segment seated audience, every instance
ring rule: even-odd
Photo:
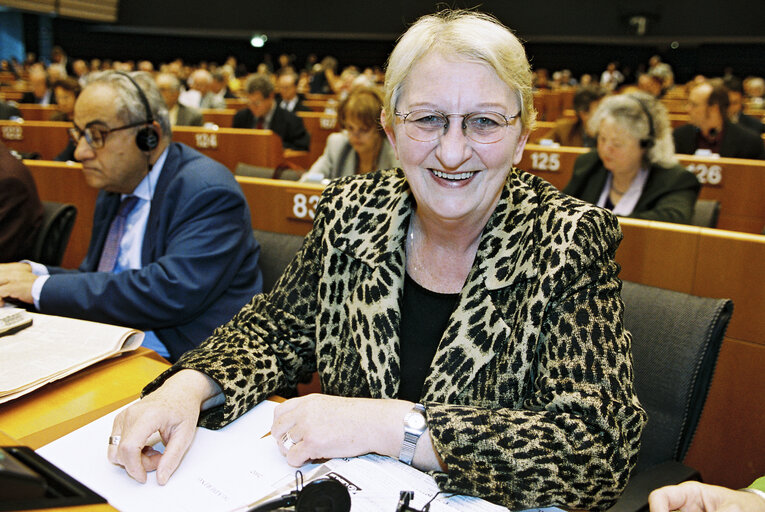
[[[12,262],[31,257],[38,232],[43,220],[43,207],[38,195],[36,185],[30,171],[21,161],[11,154],[7,147],[0,142],[0,263]]]
[[[701,483],[696,481],[687,481],[677,485],[663,487],[652,492],[649,496],[650,512],[690,511],[695,512],[765,512],[765,476],[757,480],[746,489],[734,490],[723,487]]]
[[[168,73],[160,73],[155,80],[158,88],[167,108],[171,126],[203,126],[204,122],[202,113],[199,109],[184,105],[178,101],[181,91],[181,82],[175,75]]]
[[[364,173],[380,169],[387,169],[399,166],[395,151],[387,139],[383,128],[380,124],[380,115],[384,101],[381,93],[375,88],[357,87],[340,103],[337,113],[337,120],[343,132],[329,134],[323,154],[311,167],[309,172],[303,175],[306,181],[315,181],[324,178],[332,179],[337,177]]]
[[[727,117],[729,102],[728,91],[720,81],[705,81],[690,88],[688,99],[688,112],[691,123],[676,128],[673,133],[676,153],[693,154],[699,149],[708,150],[723,157],[758,159],[765,159],[765,145],[759,134],[731,122]]]
[[[216,100],[217,104],[221,104],[220,101],[222,99],[225,106],[225,99],[233,99],[238,98],[228,87],[230,72],[225,66],[216,71],[211,73],[212,79],[210,90],[218,99]]]
[[[40,312],[138,328],[147,331],[143,344],[172,360],[197,345],[262,289],[262,278],[257,265],[259,248],[253,236],[248,205],[230,170],[183,144],[172,142],[166,108],[151,77],[144,73],[132,74],[134,83],[124,74],[110,71],[90,76],[75,105],[74,126],[70,132],[76,144],[75,157],[82,163],[84,177],[90,186],[100,189],[95,208],[92,236],[87,255],[78,271],[25,263],[0,264],[0,298],[10,298],[31,304]]]
[[[291,395],[299,381],[317,371],[323,392],[289,400],[276,407],[271,432],[287,462],[296,467],[317,459],[378,453],[431,472],[442,492],[478,496],[516,510],[555,504],[572,509],[604,510],[618,498],[636,461],[645,414],[635,395],[629,334],[623,328],[618,267],[612,258],[622,234],[612,213],[565,196],[541,178],[515,170],[535,117],[529,64],[518,38],[492,17],[471,11],[449,11],[419,19],[399,40],[387,67],[382,123],[403,167],[337,179],[323,191],[311,232],[271,293],[257,295],[240,313],[146,388],[144,398],[116,417],[112,432],[121,442],[107,446],[109,459],[141,483],[156,468],[158,483],[165,484],[189,448],[197,425],[219,429],[274,393]],[[163,455],[143,446],[158,429],[167,446]]]
[[[557,119],[556,124],[552,136],[552,140],[563,146],[586,147],[595,147],[595,141],[594,137],[587,133],[587,124],[590,118],[596,109],[601,99],[605,94],[604,90],[598,86],[579,87],[573,96],[573,107],[576,115],[575,119],[563,117]]]
[[[303,104],[304,97],[298,93],[297,88],[298,75],[293,71],[289,70],[277,76],[276,83],[276,89],[277,91],[276,100],[279,106],[283,109],[290,112],[295,113],[302,111],[311,111],[311,109]]]
[[[65,78],[67,79],[56,81],[53,85],[53,89],[57,105],[57,111],[51,115],[51,121],[56,121],[71,122],[73,118],[74,107],[76,100],[80,93],[81,87],[78,81],[72,78]],[[75,161],[74,153],[76,145],[74,141],[70,139],[67,145],[54,159],[56,161]]]
[[[49,87],[49,78],[47,73],[43,67],[40,65],[32,68],[29,74],[28,84],[32,90],[24,93],[20,102],[26,104],[31,104],[48,105],[55,104],[55,97],[52,90]]]
[[[617,68],[617,62],[610,62],[607,66],[606,70],[602,71],[600,82],[601,87],[602,87],[608,91],[614,91],[624,80],[624,76]]]
[[[637,89],[656,98],[661,98],[664,91],[662,78],[656,74],[649,72],[638,75]]]
[[[567,194],[608,209],[620,216],[680,223],[690,222],[700,186],[696,176],[678,163],[675,157],[667,111],[659,101],[643,92],[608,97],[603,100],[590,121],[590,130],[597,136],[597,149],[577,158],[571,180],[562,191]]]
[[[748,115],[743,112],[744,100],[744,94],[742,81],[735,77],[731,76],[724,79],[724,84],[728,91],[729,104],[728,111],[728,118],[733,123],[749,129],[758,134],[765,133],[765,125],[758,119]]]
[[[747,101],[755,108],[765,108],[765,79],[758,77],[750,77],[745,80],[744,85],[745,92],[747,96]]]
[[[264,74],[254,74],[247,79],[245,90],[248,100],[248,107],[240,110],[233,117],[232,128],[261,129],[268,129],[279,135],[285,148],[290,149],[308,151],[310,143],[310,135],[305,128],[302,120],[291,112],[285,110],[278,105],[275,100],[273,82]]]
[[[211,89],[213,79],[211,73],[204,69],[198,69],[189,76],[188,81],[189,89],[182,92],[179,99],[180,103],[190,107],[202,109],[222,109],[226,108],[225,99],[217,96]]]

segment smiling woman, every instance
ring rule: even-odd
[[[540,179],[515,169],[534,119],[530,69],[522,46],[508,29],[486,14],[462,11],[447,11],[420,19],[400,39],[389,60],[381,122],[402,167],[335,179],[324,191],[310,235],[270,294],[256,296],[238,315],[146,389],[144,399],[118,416],[112,430],[123,442],[109,448],[109,457],[140,482],[155,468],[159,482],[166,482],[190,445],[195,424],[219,429],[271,394],[292,395],[298,382],[318,370],[323,393],[288,400],[277,408],[271,431],[287,461],[296,467],[315,459],[379,453],[431,472],[443,492],[480,496],[513,509],[552,505],[581,509],[603,509],[617,499],[634,465],[645,415],[634,393],[629,334],[623,330],[618,268],[612,259],[621,235],[613,214],[564,195]],[[157,429],[168,443],[164,454],[141,458],[141,448]]]

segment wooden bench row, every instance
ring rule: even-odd
[[[300,116],[311,136],[309,151],[283,151],[280,138],[268,130],[240,129],[208,127],[174,127],[173,138],[194,148],[227,166],[233,172],[239,163],[275,168],[284,165],[297,169],[307,169],[323,152],[328,136],[339,129],[335,116],[320,113],[302,112]],[[52,160],[66,147],[69,141],[67,130],[72,123],[47,121],[24,121],[24,122],[0,121],[0,136],[7,147],[23,153],[38,153],[41,159]]]
[[[758,160],[701,157],[689,155],[677,155],[680,163],[696,174],[702,186],[699,198],[704,199],[716,200],[720,202],[718,228],[753,233],[761,233],[765,224],[765,202],[762,197],[765,186],[765,162]],[[562,190],[570,180],[576,158],[589,150],[585,148],[555,147],[527,144],[521,161],[518,167],[543,178]]]
[[[765,401],[752,399],[765,384],[765,304],[765,236],[630,219],[621,219],[624,239],[615,257],[622,267],[621,278],[628,280],[703,296],[732,298],[735,304],[734,314],[723,345],[711,391],[697,432],[686,461],[699,469],[706,480],[741,487],[765,471],[765,445],[749,442],[758,438],[765,423]],[[283,181],[237,177],[250,206],[253,228],[303,235],[310,230],[322,186]],[[70,202],[77,205],[79,213],[64,261],[64,266],[77,267],[87,249],[97,191],[87,186],[78,165],[27,160],[43,199]]]
[[[311,125],[315,136],[309,152],[285,158],[280,139],[269,130],[250,130],[222,128],[175,127],[173,139],[187,144],[225,165],[233,171],[240,162],[263,167],[276,168],[291,159],[293,168],[305,168],[320,155],[327,138],[337,127],[331,124],[334,119],[320,114],[306,113],[305,122]],[[680,161],[696,174],[702,183],[701,198],[719,201],[721,205],[718,228],[761,234],[765,221],[765,203],[762,199],[762,192],[765,188],[765,162],[754,160],[700,157],[688,155],[679,155]],[[0,121],[0,135],[7,146],[21,152],[38,151],[42,159],[51,160],[68,142],[68,123]],[[583,148],[555,147],[528,144],[519,167],[542,177],[561,190],[570,180],[575,158],[588,150]]]

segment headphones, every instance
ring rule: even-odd
[[[248,512],[262,512],[275,510],[287,507],[294,507],[295,512],[349,512],[351,508],[351,500],[349,492],[345,485],[333,478],[328,477],[314,480],[290,493],[270,501],[266,502],[248,510]]]
[[[159,144],[159,135],[156,129],[153,125],[154,121],[148,100],[144,92],[135,80],[127,73],[120,71],[116,71],[116,73],[125,77],[131,82],[137,91],[141,102],[144,108],[146,116],[145,122],[146,126],[138,130],[135,141],[138,148],[144,152],[149,152],[156,148]]]
[[[635,96],[628,94],[628,96],[638,103],[645,114],[648,122],[649,130],[648,138],[641,139],[639,142],[641,148],[646,149],[650,149],[655,143],[655,132],[654,127],[653,118],[646,104],[642,100]]]

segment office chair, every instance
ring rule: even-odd
[[[77,208],[72,204],[49,201],[42,201],[44,210],[43,222],[37,237],[30,260],[52,266],[60,266],[77,214]]]
[[[695,204],[693,214],[690,223],[691,225],[712,228],[716,228],[718,220],[720,207],[720,202],[715,200],[698,199]]]
[[[238,176],[254,177],[259,178],[273,179],[275,175],[276,169],[252,165],[240,162],[235,169],[234,174]]]
[[[611,512],[646,511],[648,494],[655,488],[688,480],[701,480],[698,471],[682,464],[691,442],[703,409],[724,335],[733,310],[732,300],[705,298],[624,281],[622,295],[625,306],[624,325],[631,332],[636,392],[648,415],[648,421],[643,431],[638,461],[622,497],[610,510]]]
[[[263,292],[266,293],[270,291],[281,276],[284,270],[302,246],[304,238],[304,236],[271,232],[254,229],[252,233],[260,245],[259,266],[263,275]]]

